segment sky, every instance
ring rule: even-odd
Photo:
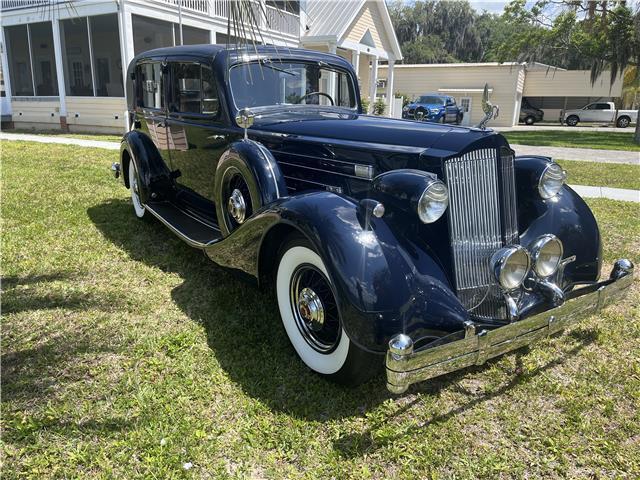
[[[509,3],[508,1],[490,0],[470,0],[470,3],[474,9],[481,13],[481,12],[485,10],[491,13],[501,14],[505,6],[505,5]]]

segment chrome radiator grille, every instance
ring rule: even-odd
[[[453,261],[457,293],[460,300],[470,313],[480,318],[506,318],[506,310],[500,291],[489,265],[492,254],[503,245],[518,243],[518,235],[515,196],[514,160],[510,153],[499,158],[497,149],[480,149],[447,161],[444,166],[445,178],[449,189],[450,201],[448,210]]]

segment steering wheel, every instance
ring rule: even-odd
[[[315,95],[320,96],[324,96],[328,98],[332,106],[336,105],[335,104],[333,98],[328,94],[321,92],[310,92],[301,97],[297,103],[299,104],[308,97]],[[306,105],[306,100],[305,103]]]

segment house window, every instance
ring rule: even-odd
[[[28,31],[26,25],[15,26],[5,27],[5,36],[7,44],[7,49],[10,79],[11,79],[12,94],[16,96],[34,96],[30,54],[29,49]]]
[[[156,48],[174,46],[174,32],[172,23],[138,15],[132,15],[132,25],[134,41],[134,51],[136,55],[148,50]]]
[[[183,45],[210,44],[210,31],[201,29],[184,25],[183,25],[182,29],[183,37]],[[174,30],[175,45],[180,45],[180,31],[179,24],[173,24]]]
[[[96,95],[103,97],[124,97],[123,78],[118,21],[116,14],[90,16],[91,44],[94,64]]]
[[[31,49],[34,72],[35,87],[37,96],[58,96],[58,89],[52,27],[51,22],[43,22],[28,25],[31,39]]]
[[[88,25],[86,17],[80,17],[61,21],[61,39],[63,43],[63,60],[65,68],[65,84],[66,94],[70,96],[94,96],[92,75],[91,58],[89,47]]]

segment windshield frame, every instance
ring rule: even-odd
[[[267,113],[271,111],[306,109],[310,108],[320,110],[341,113],[348,113],[352,114],[361,113],[361,105],[359,88],[357,82],[355,82],[353,72],[346,68],[335,64],[320,60],[312,60],[296,58],[256,58],[235,63],[229,67],[227,74],[228,82],[228,91],[231,98],[230,105],[234,108],[236,113],[245,108],[237,105],[231,80],[231,72],[234,68],[247,66],[253,64],[260,64],[267,68],[279,69],[278,64],[293,64],[312,65],[338,73],[345,74],[349,80],[354,99],[355,107],[349,107],[333,105],[283,103],[278,104],[247,107],[253,112]]]

